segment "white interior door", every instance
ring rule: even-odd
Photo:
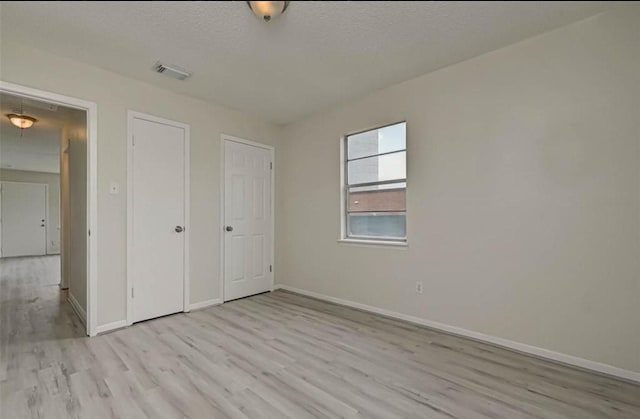
[[[46,219],[47,197],[47,186],[42,184],[11,182],[2,182],[1,187],[2,246],[2,257],[8,257],[42,255],[46,255]]]
[[[130,181],[132,205],[129,258],[131,256],[130,275],[132,311],[132,323],[182,311],[184,310],[185,254],[186,235],[185,216],[185,148],[186,134],[183,128],[134,117],[132,121],[133,138],[132,157],[132,181]]]
[[[231,300],[271,290],[273,277],[271,265],[272,256],[271,189],[272,154],[270,150],[225,139],[224,148],[225,185],[224,198],[225,237],[224,242],[224,301]]]

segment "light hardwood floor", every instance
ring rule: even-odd
[[[50,418],[263,418],[361,417],[366,418],[640,418],[640,386],[578,370],[383,317],[279,291],[232,302],[217,307],[153,320],[91,339],[83,337],[83,327],[56,285],[59,262],[56,257],[0,260],[0,418]]]

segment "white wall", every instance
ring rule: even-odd
[[[48,222],[46,228],[47,243],[46,248],[47,254],[56,254],[60,253],[61,230],[60,229],[60,176],[57,174],[16,170],[6,169],[0,169],[0,180],[7,181],[17,182],[40,183],[48,185]]]
[[[98,296],[98,325],[124,320],[126,316],[126,258],[126,136],[127,110],[131,109],[186,123],[191,125],[191,298],[193,303],[219,298],[220,283],[219,272],[219,243],[221,231],[219,210],[220,160],[220,134],[224,133],[277,146],[277,151],[281,128],[255,117],[175,93],[65,58],[5,40],[1,45],[0,76],[1,80],[96,102],[98,107],[98,211],[99,215],[98,268],[99,273]],[[110,180],[120,183],[120,194],[111,196],[108,192]]]
[[[59,128],[55,127],[42,127],[38,124],[24,132],[21,137],[20,130],[14,126],[8,127],[6,126],[9,121],[7,117],[7,122],[2,121],[0,128],[0,167],[7,169],[32,172],[51,173],[59,173],[59,155],[58,144],[61,133]]]
[[[640,10],[637,6],[607,13],[403,83],[285,127],[278,204],[277,280],[281,284],[377,307],[640,372]],[[340,233],[339,139],[343,134],[404,120],[408,123],[408,249],[359,247],[336,243]],[[415,281],[424,281],[424,295],[415,294]]]

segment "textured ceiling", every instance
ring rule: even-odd
[[[613,7],[611,2],[389,2],[293,1],[284,16],[267,24],[258,20],[243,1],[228,2],[1,2],[1,37],[24,43],[170,89],[261,116],[274,122],[287,123],[332,105],[513,43],[590,16]],[[181,82],[153,73],[150,69],[156,60],[178,65],[194,72],[192,79]]]

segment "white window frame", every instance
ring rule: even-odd
[[[405,209],[405,217],[407,224],[407,237],[403,238],[387,238],[367,237],[349,236],[348,223],[348,190],[349,186],[347,183],[348,171],[347,166],[348,162],[347,155],[347,145],[348,137],[362,133],[400,124],[402,123],[407,124],[407,120],[403,120],[386,124],[352,132],[344,135],[340,139],[340,192],[340,237],[337,242],[344,244],[352,244],[370,246],[383,246],[404,248],[408,246],[408,209]],[[407,178],[403,179],[394,180],[394,183],[404,182],[406,193],[408,193],[408,186],[407,182],[408,174],[408,158],[404,162],[407,166]],[[408,156],[408,143],[405,147],[406,156]],[[405,133],[405,141],[409,142],[407,136]]]

